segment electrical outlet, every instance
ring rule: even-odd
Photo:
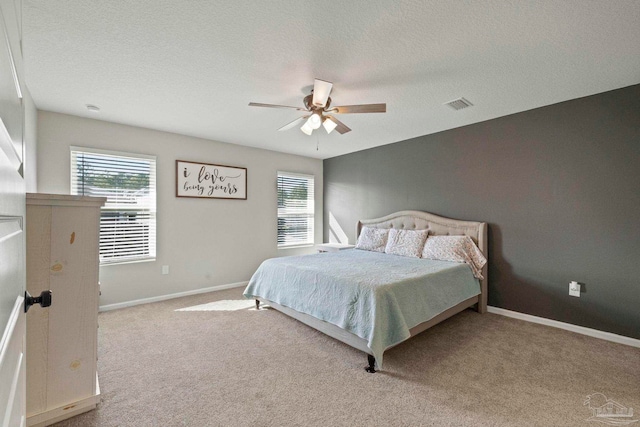
[[[162,274],[164,275],[168,275],[169,273],[169,265],[163,265],[162,268]]]
[[[580,283],[576,282],[577,281],[573,281],[569,283],[569,295],[572,296],[576,297],[580,297],[580,293],[581,287]]]

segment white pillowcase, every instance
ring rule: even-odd
[[[355,248],[365,250],[379,252],[384,252],[386,246],[389,230],[387,229],[373,228],[364,226],[361,230],[360,236],[358,238]]]
[[[392,229],[389,232],[389,237],[384,252],[390,254],[403,256],[420,258],[428,234],[428,230],[414,230]]]
[[[482,280],[481,270],[487,261],[480,250],[469,236],[430,236],[426,241],[422,254],[422,258],[455,262],[466,263],[471,267],[474,277]]]

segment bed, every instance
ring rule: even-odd
[[[263,303],[367,354],[368,362],[367,371],[373,373],[382,368],[384,351],[399,344],[438,323],[472,306],[480,313],[486,312],[487,298],[487,262],[475,269],[464,263],[402,256],[358,249],[349,249],[337,252],[267,259],[253,275],[244,293],[245,298],[255,299],[257,309]],[[358,221],[355,233],[358,240],[362,232],[399,233],[403,230],[419,230],[415,234],[428,235],[427,242],[433,236],[468,236],[486,258],[488,253],[487,223],[451,219],[420,211],[400,211],[381,218]]]

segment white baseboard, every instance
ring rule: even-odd
[[[119,303],[104,305],[99,307],[99,312],[107,311],[129,307],[144,304],[182,297],[204,293],[228,289],[245,286],[248,284],[248,280],[243,282],[239,282],[211,287],[176,293],[141,299]]]
[[[487,312],[513,318],[566,330],[573,332],[630,346],[640,348],[640,340],[607,332],[597,330],[562,322],[544,318],[522,313],[496,307],[488,306]]]

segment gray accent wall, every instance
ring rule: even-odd
[[[489,305],[640,339],[640,84],[621,89],[561,103],[443,132],[324,160],[324,240],[329,241],[344,233],[352,244],[355,239],[355,224],[358,219],[376,218],[400,210],[412,209],[423,210],[451,218],[483,221],[489,224]],[[581,298],[568,296],[568,283],[573,280],[583,283]],[[465,114],[463,110],[450,114]]]

